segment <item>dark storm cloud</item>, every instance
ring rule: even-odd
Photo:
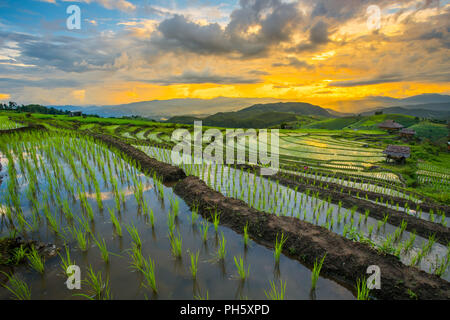
[[[313,69],[314,67],[313,65],[309,64],[306,62],[298,59],[294,57],[292,57],[288,59],[288,62],[284,63],[275,63],[271,65],[274,67],[286,67],[286,66],[290,67],[294,67],[300,69],[304,68],[307,69]]]
[[[177,15],[160,23],[158,30],[161,36],[153,40],[155,44],[165,49],[180,49],[203,54],[220,54],[237,53],[244,56],[260,55],[266,53],[271,46],[291,39],[293,32],[302,20],[302,15],[297,8],[297,3],[284,3],[279,0],[260,0],[256,1],[246,0],[241,0],[239,9],[233,10],[229,24],[223,29],[216,23],[202,25],[189,21],[183,16]],[[260,30],[254,34],[245,34],[249,28],[256,25],[260,26]]]
[[[132,79],[135,81],[158,84],[162,85],[185,84],[203,84],[207,83],[218,84],[249,84],[262,83],[261,79],[241,76],[234,76],[220,75],[212,73],[206,70],[201,72],[193,71],[186,71],[180,75],[176,76],[172,76],[155,79],[147,80],[141,80]]]
[[[22,79],[4,78],[0,78],[0,87],[7,89],[14,89],[22,87],[35,87],[58,88],[72,88],[78,86],[80,83],[74,80],[66,79],[52,79],[32,80]]]

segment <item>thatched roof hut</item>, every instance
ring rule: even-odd
[[[416,134],[415,130],[406,128],[402,129],[399,133],[400,133],[400,136],[405,137],[411,137],[415,135]]]
[[[388,146],[384,152],[382,153],[386,155],[386,160],[388,161],[392,159],[396,160],[395,161],[404,163],[407,158],[410,158],[411,154],[411,152],[410,147],[406,146],[388,145]]]
[[[393,120],[387,120],[384,122],[379,124],[378,127],[381,129],[392,131],[400,130],[400,129],[404,128],[404,126],[398,123],[397,123]]]

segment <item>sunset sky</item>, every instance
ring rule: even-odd
[[[0,0],[0,100],[49,105],[109,105],[159,99],[234,97],[265,97],[308,102],[339,109],[337,101],[356,100],[373,96],[405,97],[423,93],[450,93],[450,0],[407,1],[321,0],[225,0],[144,1],[124,0]],[[81,30],[68,30],[66,8],[75,3],[81,10]],[[366,11],[370,5],[377,5],[381,10],[380,29],[376,28],[372,15]]]

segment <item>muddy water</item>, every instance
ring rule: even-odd
[[[99,182],[104,210],[98,209],[95,193],[86,179],[79,179],[87,194],[87,199],[94,212],[94,220],[90,225],[97,239],[105,239],[108,249],[111,253],[111,262],[105,263],[101,258],[100,252],[91,239],[89,248],[85,253],[79,249],[70,232],[71,225],[64,216],[60,207],[49,191],[50,183],[42,172],[36,171],[39,183],[39,203],[43,204],[47,201],[51,212],[57,219],[62,234],[57,235],[49,228],[41,211],[41,221],[37,230],[26,233],[25,237],[44,242],[50,242],[62,247],[66,244],[70,250],[71,257],[82,270],[82,279],[86,277],[87,268],[91,265],[96,272],[102,272],[103,279],[109,278],[113,299],[193,299],[195,295],[205,297],[208,293],[209,299],[265,299],[264,291],[270,288],[270,280],[278,283],[280,278],[286,282],[286,299],[355,299],[350,291],[331,280],[320,278],[315,293],[310,293],[311,271],[297,261],[282,256],[279,268],[275,268],[273,251],[250,241],[248,249],[244,248],[242,236],[227,228],[219,227],[217,235],[212,225],[209,230],[207,243],[203,242],[199,229],[202,217],[192,226],[191,219],[191,212],[186,204],[172,192],[171,188],[163,187],[164,195],[162,199],[152,179],[143,175],[119,159],[112,171],[117,182],[119,192],[124,194],[125,202],[121,204],[120,214],[116,210],[116,215],[120,219],[123,230],[123,238],[116,235],[107,208],[115,209],[115,198],[110,179],[104,179],[97,162],[89,158],[89,165],[94,171]],[[81,291],[72,291],[67,289],[60,264],[60,258],[56,257],[45,262],[45,273],[41,275],[25,265],[16,268],[16,274],[30,286],[33,299],[83,299],[75,294],[89,292],[85,283]],[[136,225],[142,240],[142,252],[145,258],[151,257],[155,263],[158,294],[153,294],[151,290],[142,285],[143,276],[130,267],[131,260],[128,255],[132,240],[126,230],[125,225]],[[179,215],[176,222],[176,230],[182,237],[183,254],[181,259],[176,259],[172,256],[168,234],[167,213],[170,207],[170,200],[179,202]],[[144,184],[144,198],[155,214],[155,228],[151,227],[147,217],[143,216],[134,196],[134,188],[125,175],[128,172]],[[28,186],[27,173],[20,170],[16,164],[18,191],[22,210],[26,219],[31,223],[32,212],[31,205],[26,196]],[[62,187],[55,192],[63,199],[67,199],[75,216],[80,216],[81,208],[78,197]],[[237,279],[237,271],[233,260],[234,256],[245,258],[245,265],[250,267],[250,277],[244,283]],[[227,242],[227,257],[223,263],[214,258],[217,251],[218,236],[223,233]],[[193,281],[189,271],[190,261],[188,252],[200,252],[197,280]],[[68,164],[61,159],[60,165],[67,179],[77,185],[74,174]],[[6,219],[2,219],[0,225],[0,236],[8,235],[9,229]],[[8,193],[9,176],[0,187],[2,196]],[[52,168],[47,158],[43,155],[44,162],[53,177],[58,176]],[[4,289],[0,287],[0,299],[8,299],[11,295]],[[83,171],[81,162],[76,158],[75,163],[80,173]],[[8,162],[3,158],[4,171],[7,171]],[[116,170],[118,166],[124,168]],[[2,204],[6,204],[2,198]]]
[[[278,215],[293,216],[317,225],[324,226],[336,233],[343,235],[346,224],[349,229],[353,228],[380,247],[388,237],[393,237],[397,227],[387,223],[379,226],[379,220],[370,217],[366,219],[363,212],[355,211],[352,218],[351,209],[343,208],[319,199],[313,196],[298,192],[270,180],[239,169],[224,166],[222,171],[221,165],[212,165],[204,164],[198,169],[189,165],[185,166],[186,171],[196,175],[216,190],[227,196],[241,199],[257,209]],[[429,253],[416,265],[421,269],[427,272],[433,272],[441,261],[448,253],[448,248],[438,243],[434,243]],[[410,251],[400,250],[400,258],[403,263],[409,265],[414,257],[422,250],[423,246],[428,243],[428,239],[416,236]],[[171,162],[170,154],[166,150],[150,147],[143,147],[142,150],[150,155],[162,161]],[[404,246],[411,236],[411,232],[406,231],[391,245],[397,249],[400,245]],[[443,278],[450,281],[450,274],[448,266]],[[331,221],[334,222],[331,228]]]

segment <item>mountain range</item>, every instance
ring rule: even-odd
[[[339,117],[346,116],[356,113],[371,114],[377,111],[382,111],[386,113],[397,113],[429,118],[443,118],[448,119],[450,115],[450,95],[430,94],[423,94],[402,99],[397,99],[389,97],[369,97],[359,100],[339,101],[330,103],[333,107],[328,106],[323,107],[301,102],[290,102],[278,99],[266,98],[232,98],[220,97],[208,100],[202,99],[186,99],[156,100],[109,106],[52,106],[60,110],[81,111],[86,114],[97,114],[104,117],[117,117],[134,115],[151,118],[158,120],[166,120],[172,117],[184,117],[207,118],[212,116],[219,117],[224,117],[223,113],[237,113],[241,118],[246,113],[257,111],[261,119],[263,112],[269,112],[286,113],[291,114],[331,117]],[[350,110],[354,113],[345,113],[336,111],[336,109],[344,111]],[[277,113],[278,118],[290,118]]]

